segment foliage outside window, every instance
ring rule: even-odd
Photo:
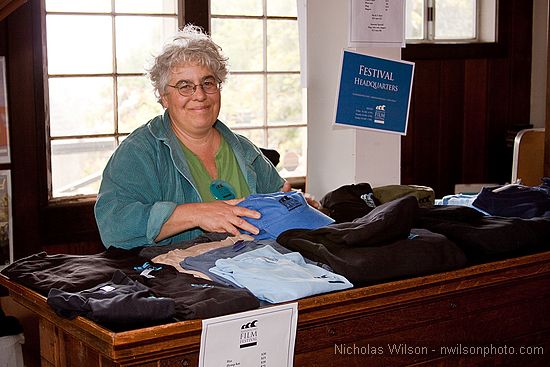
[[[162,107],[156,102],[151,85],[145,76],[145,70],[148,61],[165,39],[177,31],[177,0],[77,0],[67,1],[45,0],[48,86],[50,121],[49,130],[51,177],[51,197],[58,197],[97,193],[103,169],[109,157],[121,140],[136,128],[162,112]]]
[[[231,73],[222,93],[222,107],[219,118],[234,130],[248,137],[259,146],[275,149],[281,154],[281,161],[277,168],[284,177],[306,176],[306,125],[303,90],[300,81],[300,62],[296,0],[211,0],[211,36],[222,48],[229,60]]]

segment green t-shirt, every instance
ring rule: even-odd
[[[218,172],[218,179],[222,180],[230,184],[236,192],[236,198],[246,197],[250,194],[250,190],[236,159],[232,149],[227,143],[223,137],[221,137],[221,143],[216,155],[215,159]],[[202,162],[196,155],[183,144],[181,144],[191,172],[196,185],[203,202],[208,202],[216,200],[210,191],[210,185],[214,179],[209,175]]]

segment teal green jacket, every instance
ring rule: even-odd
[[[118,146],[105,167],[94,211],[103,244],[107,247],[113,246],[127,249],[140,246],[166,244],[192,239],[203,233],[199,228],[191,229],[158,242],[153,241],[178,204],[200,202],[202,201],[196,187],[179,141],[171,128],[169,114],[165,112],[134,131]],[[252,193],[268,193],[280,191],[284,182],[272,164],[250,140],[234,133],[218,119],[214,126],[222,135],[231,147]]]

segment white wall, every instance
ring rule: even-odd
[[[531,110],[530,108],[531,123],[536,127],[542,128],[545,126],[546,110],[546,87],[547,77],[548,27],[548,10],[549,12],[548,0],[534,0],[533,19],[532,63],[531,86]]]
[[[348,128],[332,128],[342,50],[347,47],[349,27],[348,13],[349,0],[307,0],[307,85],[308,147],[307,191],[319,199],[327,193],[343,185],[362,182],[369,182],[373,187],[400,183],[400,135],[394,134]],[[398,48],[356,49],[356,51],[386,58],[400,59],[402,51]]]

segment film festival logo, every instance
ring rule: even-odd
[[[303,204],[297,199],[286,195],[284,196],[278,200],[280,204],[281,204],[286,207],[286,208],[289,212],[301,206]]]
[[[254,320],[241,326],[240,337],[240,348],[245,348],[255,346],[257,345],[258,337],[258,329],[257,325],[258,320]]]
[[[384,105],[377,105],[376,107],[374,119],[374,122],[380,124],[384,124],[385,120],[385,115],[386,111],[385,110],[386,106]]]

